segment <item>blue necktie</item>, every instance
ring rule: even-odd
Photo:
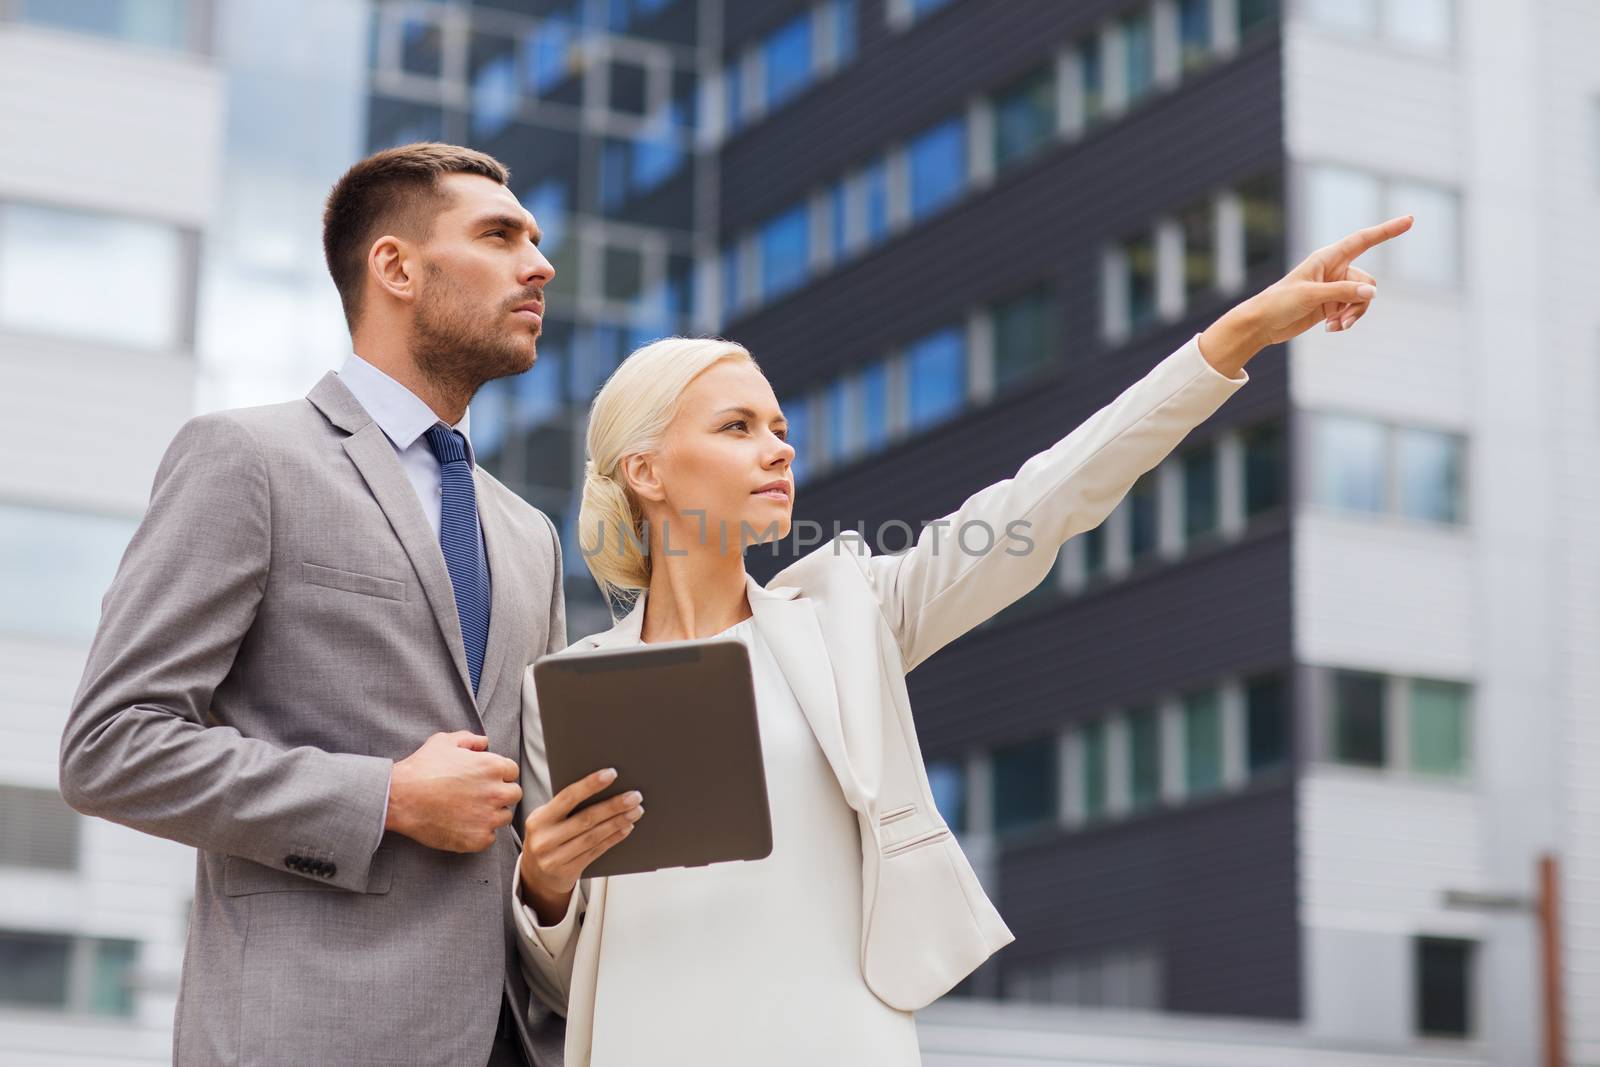
[[[465,440],[457,432],[437,423],[426,431],[427,444],[441,465],[441,547],[454,593],[474,695],[478,689],[487,643],[491,606],[490,580],[482,543],[471,463],[467,459]]]

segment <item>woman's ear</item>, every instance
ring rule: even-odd
[[[665,491],[661,482],[654,454],[636,453],[623,457],[620,466],[620,472],[626,485],[631,489],[637,498],[659,503],[665,500]]]

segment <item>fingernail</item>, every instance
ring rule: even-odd
[[[613,768],[609,768],[602,771],[600,776],[603,782],[609,783],[617,777],[617,771]]]
[[[630,810],[630,818],[634,820],[640,819],[644,813],[643,806]]]
[[[1350,329],[1354,322],[1354,317],[1352,317],[1341,321],[1341,331]]]
[[[1325,325],[1325,332],[1336,332],[1339,328],[1339,323],[1334,320],[1329,320]]]
[[[1376,294],[1376,288],[1370,284],[1364,283],[1357,287],[1357,296],[1364,300],[1373,298]]]
[[[632,791],[627,795],[626,799],[629,804],[640,804],[642,801],[642,793],[638,791]]]

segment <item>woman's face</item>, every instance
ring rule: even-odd
[[[742,360],[723,360],[698,375],[685,390],[677,414],[667,430],[661,449],[651,456],[628,458],[635,489],[653,526],[667,530],[666,550],[700,544],[737,548],[787,537],[792,516],[794,488],[791,466],[795,451],[787,442],[787,424],[768,381],[755,366]]]

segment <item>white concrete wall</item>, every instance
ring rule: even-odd
[[[1381,273],[1376,309],[1348,336],[1315,332],[1291,345],[1292,398],[1297,410],[1339,410],[1463,432],[1468,436],[1468,525],[1460,532],[1303,510],[1295,541],[1297,653],[1305,663],[1457,677],[1475,683],[1474,794],[1371,782],[1370,789],[1312,774],[1302,799],[1307,1000],[1312,1025],[1325,1033],[1399,1035],[1399,1016],[1381,1006],[1411,993],[1388,978],[1410,934],[1445,923],[1477,924],[1482,941],[1476,1016],[1493,1062],[1535,1063],[1540,1042],[1536,927],[1528,914],[1441,913],[1432,898],[1445,887],[1529,895],[1540,851],[1568,849],[1569,1016],[1575,1062],[1600,1063],[1600,804],[1596,598],[1600,579],[1595,553],[1600,327],[1593,298],[1600,129],[1596,108],[1600,12],[1583,0],[1456,0],[1456,50],[1440,58],[1331,34],[1292,17],[1285,40],[1286,125],[1294,192],[1302,193],[1304,167],[1321,162],[1454,186],[1461,194],[1461,284],[1452,291],[1409,285]],[[1387,983],[1383,995],[1351,1001],[1343,991]],[[1303,219],[1294,220],[1294,256],[1307,252]],[[1410,858],[1385,852],[1402,840],[1417,845]]]
[[[208,63],[193,57],[0,22],[0,144],[7,146],[0,174],[0,201],[32,202],[154,219],[202,233],[214,211],[222,116],[220,81]],[[44,337],[6,334],[0,326],[0,383],[13,445],[23,441],[21,461],[0,465],[0,503],[71,510],[136,519],[144,508],[157,462],[176,429],[193,409],[195,366],[192,351],[140,352]],[[78,1017],[8,1008],[0,1010],[0,1061],[8,1065],[168,1062],[179,965],[195,868],[191,850],[98,819],[81,825],[79,869],[72,873],[0,868],[0,928],[137,940],[140,944],[135,1017],[127,1020]],[[0,632],[0,782],[54,788],[59,740],[87,649],[87,642]],[[96,276],[92,247],[84,250],[85,298],[117,278]]]

